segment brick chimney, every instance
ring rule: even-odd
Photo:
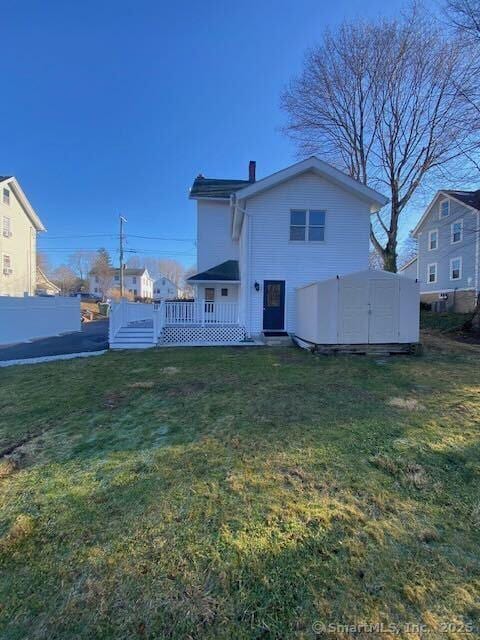
[[[249,163],[249,182],[254,183],[256,179],[256,162],[252,160]]]

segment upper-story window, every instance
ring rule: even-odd
[[[438,248],[438,229],[434,229],[429,231],[428,238],[428,248],[430,251]]]
[[[451,229],[451,243],[457,243],[462,241],[463,235],[463,220],[460,220],[453,223],[452,222]]]
[[[12,235],[11,230],[11,221],[10,217],[6,216],[3,216],[3,236],[7,238],[11,236]]]
[[[292,210],[290,213],[290,241],[309,241],[311,242],[324,241],[325,233],[325,211],[317,210]]]
[[[462,257],[457,257],[450,260],[450,280],[457,280],[461,279],[462,275]]]
[[[137,283],[137,279],[136,276],[133,276],[132,279],[132,283],[135,284]]]
[[[117,274],[118,275],[114,275],[114,279],[117,283],[120,279],[120,276]]]
[[[450,211],[450,203],[449,199],[445,199],[440,202],[440,218],[444,218],[449,216]]]
[[[10,190],[6,188],[3,188],[2,197],[2,202],[7,205],[9,206],[10,204]]]
[[[437,280],[437,263],[433,263],[428,265],[427,270],[427,281],[430,283],[435,283]]]

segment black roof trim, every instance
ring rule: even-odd
[[[191,282],[200,281],[240,281],[239,264],[237,260],[228,260],[205,271],[194,275],[187,279]]]

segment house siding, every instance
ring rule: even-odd
[[[478,277],[476,273],[477,229],[477,213],[466,207],[457,201],[450,198],[450,215],[440,220],[439,204],[442,199],[441,195],[436,200],[418,235],[418,277],[420,282],[421,294],[428,294],[458,290],[470,289],[475,290]],[[451,244],[451,223],[463,219],[463,239],[457,244]],[[462,277],[457,280],[450,280],[450,260],[458,257],[462,258]],[[428,264],[437,263],[437,281],[433,283],[428,282],[427,272]],[[438,249],[429,250],[429,232],[438,228]]]
[[[238,260],[238,241],[232,240],[232,216],[229,203],[204,200],[199,200],[197,204],[197,268],[199,273],[231,259]]]
[[[417,260],[415,260],[415,261],[408,265],[408,266],[401,270],[399,270],[399,274],[414,280],[417,279],[417,268],[418,270]]]
[[[254,336],[263,330],[263,280],[286,280],[286,330],[292,333],[295,329],[296,305],[296,288],[317,281],[362,270],[368,268],[370,208],[368,203],[327,180],[312,173],[305,173],[247,200],[246,208],[250,216],[252,252],[248,255],[248,228],[245,219],[242,234],[240,267],[243,287],[247,288],[251,298],[248,302],[247,291],[240,293],[244,298],[243,304],[251,306],[246,311],[246,324]],[[289,238],[291,209],[317,209],[326,210],[325,241],[317,243],[303,242],[292,242]],[[259,282],[261,289],[257,292],[252,286],[255,281]],[[244,264],[250,260],[249,268],[244,269]]]
[[[0,295],[17,296],[34,295],[36,286],[36,230],[10,186],[3,182],[0,186]],[[11,267],[14,272],[10,275],[3,275],[3,254],[9,255],[11,259]],[[3,237],[3,222],[4,216],[10,219],[12,237]],[[3,204],[2,193],[4,187],[10,190],[10,205]]]

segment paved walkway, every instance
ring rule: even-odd
[[[77,353],[93,352],[108,349],[108,320],[100,320],[87,323],[83,323],[81,331],[62,336],[39,339],[29,343],[21,343],[16,345],[5,347],[0,347],[0,361],[23,359]]]

